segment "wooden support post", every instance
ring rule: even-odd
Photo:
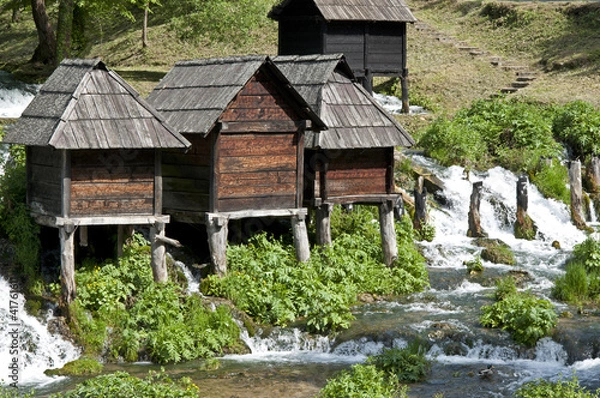
[[[74,238],[74,226],[69,224],[59,228],[59,234],[61,250],[61,268],[60,272],[61,286],[61,292],[60,305],[67,313],[67,317],[69,317],[68,306],[76,298],[75,269],[75,258],[74,251],[75,247]]]
[[[521,239],[534,240],[537,230],[532,219],[527,215],[528,205],[528,177],[524,175],[519,177],[517,182],[516,195],[517,206],[516,221],[514,227],[514,233],[516,238]]]
[[[593,193],[600,193],[600,157],[595,156],[591,158],[591,159],[586,170],[587,182],[588,192]]]
[[[123,225],[118,225],[117,228],[117,258],[121,258],[123,254],[124,234]]]
[[[467,236],[472,237],[482,237],[486,236],[485,232],[481,229],[480,211],[481,191],[482,193],[483,182],[479,181],[472,184],[472,192],[470,198],[470,204],[468,216],[468,227]]]
[[[79,229],[79,246],[82,247],[88,247],[89,242],[88,237],[88,227],[86,226],[79,226],[78,231]]]
[[[226,253],[228,229],[228,222],[227,218],[218,216],[211,214],[207,214],[206,219],[206,223],[211,260],[212,270],[213,273],[221,277],[225,276],[227,273],[227,264]]]
[[[310,247],[308,239],[308,234],[305,219],[305,214],[297,214],[292,216],[292,223],[294,239],[294,244],[296,252],[296,257],[298,262],[307,262],[310,258]]]
[[[379,206],[380,230],[383,249],[384,261],[385,266],[391,266],[398,257],[398,252],[396,234],[395,230],[394,215],[395,201],[386,201]]]
[[[406,67],[403,71],[401,78],[400,76],[401,85],[401,89],[402,113],[407,114],[411,113],[410,112],[409,100],[408,87],[408,70]]]
[[[168,281],[168,276],[166,262],[166,250],[164,241],[157,237],[164,237],[165,231],[165,223],[158,222],[150,227],[151,253],[151,264],[153,273],[154,281],[158,283],[164,283]]]
[[[317,244],[322,246],[325,245],[331,245],[332,241],[331,234],[331,229],[330,218],[333,208],[333,204],[323,204],[316,208],[316,236]]]
[[[427,211],[426,206],[427,194],[427,190],[424,186],[424,180],[423,176],[419,176],[417,181],[417,185],[414,190],[414,206],[415,210],[414,211],[413,226],[415,230],[421,230],[426,223],[426,219]]]
[[[581,164],[579,160],[569,162],[569,173],[571,197],[571,217],[574,224],[578,229],[585,229],[586,227],[585,219],[583,211],[583,194],[581,174]]]

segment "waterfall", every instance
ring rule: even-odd
[[[39,89],[40,85],[27,84],[17,81],[8,73],[0,71],[0,118],[18,118],[33,98]]]
[[[48,321],[53,318],[51,311],[47,314],[46,320],[42,321],[28,314],[24,307],[25,298],[19,291],[18,282],[0,277],[0,336],[0,364],[0,380],[9,385],[26,386],[39,386],[53,381],[54,379],[44,375],[45,370],[51,368],[60,368],[66,363],[79,358],[80,350],[58,335],[48,332]]]

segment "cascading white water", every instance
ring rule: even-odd
[[[0,379],[4,384],[20,386],[39,386],[53,381],[54,379],[44,375],[44,371],[51,368],[60,368],[67,362],[77,359],[80,354],[80,350],[59,335],[51,334],[48,330],[46,322],[28,314],[24,307],[24,297],[19,291],[19,285],[14,281],[9,281],[0,276]],[[49,313],[47,321],[53,316]]]
[[[11,75],[3,71],[0,71],[0,118],[19,118],[23,111],[32,100],[40,86],[38,85],[26,84],[15,80]]]

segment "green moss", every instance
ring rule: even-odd
[[[479,238],[474,241],[478,246],[483,247],[483,249],[480,255],[482,260],[489,261],[496,264],[500,264],[515,265],[515,260],[513,252],[507,244],[498,239]]]
[[[103,365],[97,361],[93,359],[87,357],[83,357],[76,360],[66,363],[62,368],[58,369],[47,369],[44,373],[49,376],[83,376],[96,375],[101,373],[103,369]]]

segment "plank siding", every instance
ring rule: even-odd
[[[71,216],[83,216],[139,214],[154,215],[154,188],[155,156],[153,150],[112,151],[100,150],[83,150],[71,152]]]
[[[348,150],[330,159],[326,175],[327,181],[327,192],[330,197],[383,194],[388,193],[388,168],[389,163],[388,148],[376,148],[378,149],[358,150]]]
[[[299,149],[300,133],[280,130],[283,122],[298,121],[299,117],[269,78],[264,71],[259,71],[248,82],[222,115],[223,122],[248,122],[248,128],[256,126],[255,122],[261,121],[261,132],[252,131],[240,132],[239,127],[235,133],[228,133],[225,128],[218,137],[216,157],[216,206],[218,211],[257,210],[291,208],[298,207],[297,196],[299,190],[297,165]]]
[[[401,73],[404,66],[406,64],[404,58],[407,50],[403,47],[406,33],[406,24],[400,24],[382,23],[380,24],[373,24],[369,25],[369,35],[367,41],[367,47],[369,51],[369,65],[374,73],[388,73],[392,72]]]
[[[166,212],[200,212],[209,211],[209,200],[210,196],[212,167],[211,158],[212,139],[195,134],[190,134],[185,136],[193,145],[187,153],[165,151],[162,156],[163,194],[163,207]]]
[[[42,147],[31,147],[28,153],[30,157],[28,162],[30,177],[30,181],[28,181],[28,196],[29,204],[34,211],[43,214],[60,214],[61,208],[61,158],[60,153],[50,148]]]
[[[366,68],[365,61],[365,29],[364,24],[348,23],[332,23],[327,26],[325,53],[343,53],[345,56],[351,68],[355,71],[362,71]]]

